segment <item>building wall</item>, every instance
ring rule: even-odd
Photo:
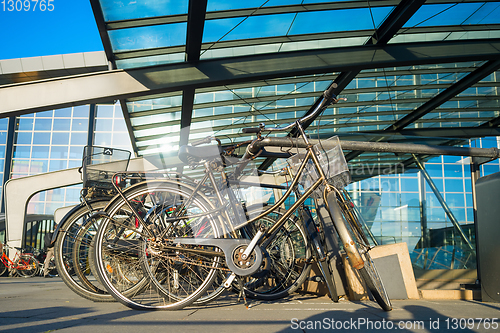
[[[15,178],[82,166],[83,147],[88,144],[88,136],[90,105],[79,106],[24,115],[16,118],[12,164],[11,178]],[[121,148],[132,151],[131,144],[119,104],[114,105],[98,105],[95,118],[94,145]],[[27,214],[53,214],[56,208],[70,205],[79,204],[81,185],[39,192],[30,200],[27,210]],[[0,140],[4,137],[2,128],[7,128],[7,120],[4,124],[0,121]],[[0,142],[0,151],[5,151],[2,147]]]

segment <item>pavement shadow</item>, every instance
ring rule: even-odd
[[[143,312],[129,309],[121,311],[95,315],[96,310],[91,308],[73,307],[45,307],[47,308],[21,310],[15,311],[8,311],[0,313],[0,320],[2,323],[0,326],[0,332],[17,332],[21,333],[47,332],[75,326],[79,326],[83,323],[90,324],[93,322],[110,322],[114,320],[134,316]],[[15,325],[20,327],[12,328],[4,328],[10,325]]]
[[[408,305],[390,312],[386,312],[376,307],[376,303],[373,307],[369,305],[365,308],[352,311],[336,310],[328,311],[308,317],[303,317],[291,318],[288,328],[276,332],[278,333],[303,332],[303,333],[326,332],[388,332],[392,331],[403,332],[454,332],[459,331],[463,333],[473,332],[477,332],[478,322],[471,322],[461,323],[454,318],[450,318],[441,314],[433,309],[424,306],[414,305]]]

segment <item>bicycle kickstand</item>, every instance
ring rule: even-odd
[[[242,300],[240,299],[243,298],[246,309],[249,309],[249,304],[246,298],[245,292],[244,289],[243,278],[239,276],[237,277],[239,288],[238,303]]]

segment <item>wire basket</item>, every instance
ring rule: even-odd
[[[340,141],[336,135],[326,140],[322,140],[317,144],[313,146],[313,150],[317,157],[329,184],[341,190],[351,182],[351,179],[347,163],[341,148]],[[306,189],[310,187],[320,178],[312,160],[309,160],[298,182]],[[287,161],[291,168],[294,176],[296,175],[300,166],[306,155],[304,151],[289,158]],[[322,186],[318,189],[322,190]]]
[[[119,149],[95,146],[85,146],[82,161],[82,173],[83,187],[85,188],[94,187],[106,189],[112,188],[112,178],[113,174],[127,170],[127,169],[131,154],[129,151]]]

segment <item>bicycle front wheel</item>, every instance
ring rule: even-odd
[[[271,242],[265,247],[265,254],[266,262],[262,270],[251,276],[245,277],[243,284],[246,295],[251,298],[265,300],[274,300],[289,296],[294,292],[302,285],[309,275],[312,265],[310,261],[312,254],[308,239],[305,234],[300,221],[293,215],[288,218],[283,226],[279,230]],[[277,209],[244,229],[250,238],[254,235],[251,228],[252,226],[262,224],[268,227],[274,225],[279,218],[284,214],[283,210]],[[256,214],[251,212],[250,216]],[[237,283],[235,287],[237,290]]]
[[[339,205],[335,192],[330,192],[327,196],[328,208],[343,244],[351,245],[349,251],[347,251],[349,259],[353,267],[357,268],[375,300],[384,311],[392,311],[392,306],[382,282],[369,253],[370,247],[355,215],[349,213],[346,209],[347,205]],[[344,215],[348,216],[347,221]]]
[[[385,311],[392,311],[392,305],[382,282],[369,253],[368,252],[364,254],[366,259],[363,267],[359,271],[366,284],[376,301],[381,307]]]
[[[147,181],[134,185],[124,192],[125,200],[118,198],[109,204],[105,210],[107,217],[103,218],[97,234],[95,252],[97,271],[102,282],[110,294],[123,304],[131,308],[149,310],[174,310],[183,308],[204,297],[209,297],[218,286],[213,287],[213,283],[218,275],[221,262],[220,256],[213,256],[216,250],[194,245],[185,250],[171,242],[174,237],[218,238],[219,234],[213,216],[203,214],[215,208],[201,195],[192,196],[192,188],[182,183],[166,180],[164,181]],[[123,291],[142,277],[150,281],[149,285],[133,294]],[[120,269],[127,266],[140,268],[133,271],[142,274],[142,276],[132,276]],[[146,225],[142,225],[137,218],[136,213],[145,221]],[[184,218],[180,216],[197,216],[193,218]]]

